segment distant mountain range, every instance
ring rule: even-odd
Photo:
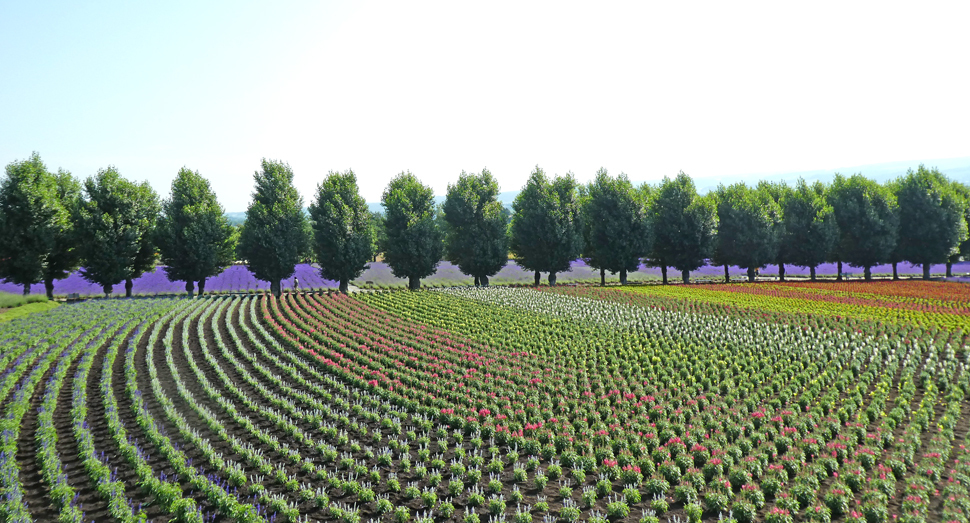
[[[716,177],[694,177],[698,192],[703,194],[716,189],[719,184],[729,184],[744,180],[750,184],[762,181],[785,182],[792,186],[800,177],[811,183],[815,181],[830,182],[836,172],[846,175],[860,173],[880,183],[894,179],[905,174],[908,168],[916,168],[921,162],[929,168],[936,167],[951,179],[970,185],[970,157],[918,161],[905,161],[798,172],[753,174]],[[498,201],[510,208],[519,190],[502,192],[498,196]],[[242,224],[245,219],[245,212],[230,212],[226,214],[232,224]],[[382,213],[383,208],[380,202],[368,202],[369,210]],[[436,196],[435,200],[438,204],[444,201],[445,196]],[[643,182],[634,180],[637,185]]]

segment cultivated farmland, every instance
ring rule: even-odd
[[[887,282],[875,284],[764,284],[745,286],[476,288],[346,295],[321,293],[90,301],[63,306],[0,326],[0,401],[3,405],[0,489],[1,521],[597,521],[867,522],[968,521],[968,444],[967,292],[957,284]]]

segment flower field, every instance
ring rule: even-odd
[[[86,301],[0,325],[0,521],[480,521],[800,522],[968,521],[970,468],[970,380],[963,334],[950,328],[734,306],[612,289],[577,288],[549,291],[463,288],[426,292],[390,292],[355,295],[286,293],[278,300],[267,295]],[[953,299],[911,287],[910,293],[866,286],[869,301],[946,308]],[[779,285],[777,295],[716,291],[728,295],[779,301],[856,293],[854,288]]]
[[[962,338],[970,333],[970,292],[965,284],[952,282],[897,281],[871,282],[775,282],[674,286],[634,286],[621,288],[567,287],[545,289],[546,292],[619,302],[648,307],[660,307],[671,310],[694,310],[702,304],[708,307],[717,306],[711,313],[724,314],[726,309],[737,308],[752,311],[758,314],[773,313],[784,316],[790,314],[806,314],[863,320],[871,322],[918,325],[928,328],[946,329]]]

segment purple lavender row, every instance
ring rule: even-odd
[[[206,290],[213,292],[240,292],[269,290],[269,283],[255,278],[245,265],[232,265],[218,276],[207,280]],[[169,282],[161,266],[134,281],[134,293],[142,295],[167,294],[182,294],[186,285],[182,281]],[[55,294],[61,296],[76,293],[82,296],[102,295],[102,288],[85,280],[76,272],[67,278],[55,282]],[[386,285],[404,285],[407,279],[394,277],[386,263],[373,262],[355,283],[361,284]],[[322,289],[337,288],[337,282],[321,278],[317,269],[307,264],[299,264],[295,274],[301,289]],[[456,266],[443,260],[434,275],[422,281],[426,284],[471,282],[472,278],[461,273]],[[511,261],[491,279],[495,283],[528,283],[532,281],[532,274]],[[561,275],[561,281],[579,280],[598,281],[598,271],[588,267],[581,259],[572,263],[572,271]],[[692,277],[709,278],[723,278],[723,267],[707,265],[692,273]],[[641,265],[636,273],[630,274],[633,280],[636,276],[660,278],[660,269]],[[923,268],[900,262],[898,269],[901,275],[921,275]],[[809,276],[809,269],[787,265],[786,275]],[[836,264],[825,264],[818,267],[818,274],[834,276],[837,271]],[[970,262],[960,262],[953,265],[954,274],[970,274]],[[7,283],[0,283],[0,291],[17,294],[22,293],[22,287]],[[873,274],[891,274],[893,268],[887,264],[872,267]],[[733,278],[746,275],[746,270],[732,266],[728,269]],[[762,275],[777,274],[777,266],[770,265],[761,271]],[[295,281],[292,277],[282,281],[283,289],[292,289]],[[932,266],[931,272],[935,274],[945,273],[945,264]],[[42,283],[31,286],[31,293],[45,293]],[[849,267],[845,267],[846,272],[862,272]],[[115,292],[123,292],[123,286],[119,285]]]

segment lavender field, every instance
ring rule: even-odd
[[[354,283],[362,287],[388,288],[406,287],[406,279],[394,277],[385,263],[370,263],[371,267]],[[436,274],[421,281],[426,286],[445,286],[470,285],[474,279],[463,274],[450,262],[442,261]],[[524,270],[511,260],[500,272],[490,279],[490,283],[498,285],[511,284],[532,284],[533,273]],[[581,260],[573,262],[571,271],[557,275],[558,283],[585,282],[598,282],[600,278],[599,271],[588,266]],[[709,265],[691,273],[692,281],[723,281],[724,267]],[[662,277],[660,269],[641,265],[638,270],[627,275],[630,282],[659,281]],[[900,263],[897,270],[901,276],[922,277],[922,267],[914,267],[907,263]],[[818,267],[817,277],[835,277],[837,272],[836,264],[828,264]],[[788,265],[785,274],[790,277],[808,277],[810,273],[808,269]],[[953,266],[953,276],[970,276],[970,262],[961,262]],[[892,265],[873,266],[873,276],[886,277],[892,274]],[[761,271],[762,277],[777,277],[779,267],[771,265]],[[746,270],[731,265],[729,272],[733,278],[746,278]],[[853,278],[862,278],[862,270],[846,266],[842,269]],[[680,282],[680,273],[670,267],[667,278],[672,282]],[[931,272],[935,276],[944,276],[945,265],[934,265]],[[618,281],[618,276],[607,273],[607,281]],[[543,282],[548,274],[543,273]]]
[[[207,280],[206,291],[216,293],[262,291],[269,290],[269,283],[255,278],[245,265],[234,265],[215,278]],[[172,282],[167,279],[162,266],[135,280],[133,290],[134,295],[146,296],[183,293],[185,284],[181,281]],[[397,288],[406,286],[406,279],[393,277],[389,267],[384,262],[374,262],[353,284],[362,288]],[[101,287],[88,282],[77,272],[67,278],[55,282],[55,295],[61,296],[76,293],[82,296],[99,296],[103,294]],[[435,275],[421,281],[427,286],[451,286],[470,285],[474,279],[463,274],[450,262],[442,261]],[[337,282],[322,278],[316,268],[306,264],[299,264],[295,274],[302,289],[322,289],[337,288]],[[527,284],[533,282],[533,275],[511,261],[489,281],[494,285]],[[599,271],[587,266],[582,260],[576,260],[570,271],[558,275],[559,283],[586,282],[599,282]],[[723,266],[705,266],[691,274],[693,281],[723,280]],[[629,282],[658,281],[661,277],[660,269],[641,265],[639,270],[629,274]],[[970,276],[970,261],[953,265],[954,281],[967,280]],[[922,268],[903,263],[899,265],[899,274],[916,277],[922,275]],[[835,277],[836,264],[827,264],[818,268],[819,277]],[[22,293],[22,287],[9,283],[0,283],[0,291],[16,294]],[[808,276],[809,270],[786,265],[787,276]],[[892,269],[889,264],[873,267],[874,276],[889,276]],[[777,266],[769,266],[760,272],[763,277],[777,276]],[[746,271],[737,267],[729,267],[732,278],[744,278]],[[671,268],[667,276],[671,282],[680,282],[680,274]],[[945,265],[936,265],[931,271],[936,277],[945,274]],[[845,271],[854,277],[861,277],[862,270],[845,266]],[[31,293],[44,294],[42,283],[31,286]],[[294,282],[292,277],[282,282],[284,289],[292,289]],[[115,294],[123,294],[124,287],[122,283],[114,288]],[[607,281],[617,281],[617,277],[608,273]]]

